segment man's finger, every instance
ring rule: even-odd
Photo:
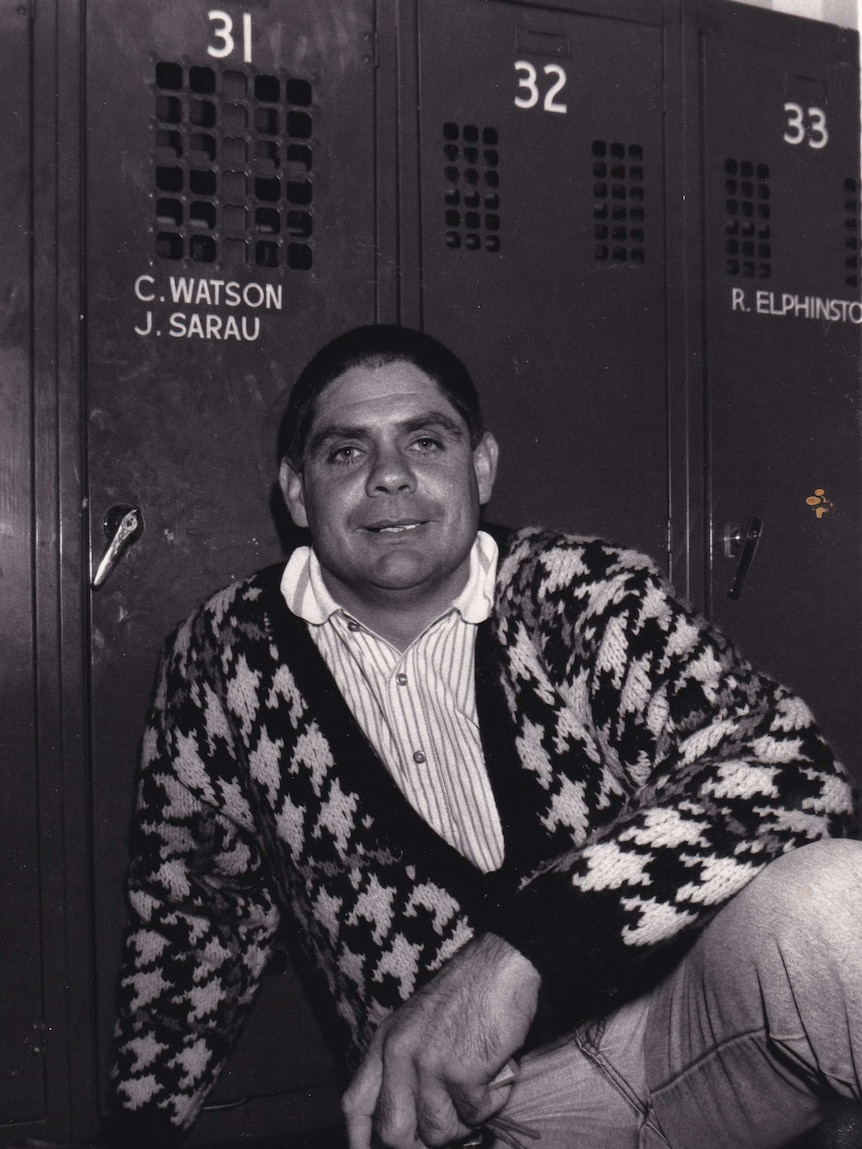
[[[416,1111],[419,1137],[426,1146],[444,1146],[462,1140],[505,1106],[510,1096],[518,1070],[517,1063],[510,1059],[490,1081],[455,1081],[443,1074],[427,1069],[423,1070],[421,1060],[418,1067]]]
[[[412,1049],[396,1036],[382,1044],[382,1079],[374,1121],[374,1130],[378,1140],[391,1149],[423,1149],[418,1133],[416,1072]]]
[[[346,1121],[349,1149],[371,1149],[374,1117],[378,1101],[382,1079],[382,1062],[379,1042],[374,1041],[369,1049],[363,1062],[344,1094],[342,1100],[342,1110]]]
[[[372,1144],[373,1124],[373,1114],[356,1113],[350,1114],[345,1111],[348,1141],[349,1149],[370,1149]]]
[[[432,1081],[425,1079],[420,1082],[420,1090],[416,1108],[418,1134],[423,1144],[430,1147],[445,1146],[461,1140],[471,1132],[472,1125],[461,1120],[448,1089],[437,1080]]]
[[[451,1083],[448,1090],[459,1119],[467,1126],[476,1127],[482,1125],[492,1116],[504,1108],[510,1098],[519,1070],[517,1062],[510,1058],[489,1082]]]

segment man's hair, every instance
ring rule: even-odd
[[[354,367],[376,368],[395,362],[409,362],[432,379],[466,423],[472,447],[477,446],[485,431],[478,394],[469,372],[458,357],[431,335],[397,325],[369,325],[353,329],[335,338],[316,353],[299,376],[291,391],[279,431],[278,442],[279,459],[286,458],[295,469],[300,469],[308,433],[313,422],[316,399],[330,383]]]

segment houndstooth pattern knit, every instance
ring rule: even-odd
[[[292,914],[311,964],[324,981],[354,1064],[379,1023],[480,930],[493,930],[521,949],[542,973],[544,1003],[558,1030],[592,1015],[617,992],[635,985],[778,854],[822,836],[848,832],[851,793],[803,702],[749,667],[725,640],[671,594],[655,568],[642,556],[592,540],[532,529],[502,536],[495,612],[480,628],[477,644],[477,704],[485,757],[504,829],[507,856],[501,869],[486,876],[433,833],[403,798],[353,719],[301,621],[290,615],[278,591],[281,568],[270,568],[215,595],[176,631],[166,647],[142,752],[129,884],[131,913],[122,972],[114,1084],[120,1107],[166,1143],[193,1122],[251,1006],[284,916]]]

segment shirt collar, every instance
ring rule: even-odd
[[[280,586],[282,596],[291,612],[312,625],[322,625],[335,613],[342,609],[326,587],[318,558],[311,547],[303,546],[293,551],[285,567]],[[469,575],[464,588],[441,615],[455,608],[467,623],[479,624],[490,616],[493,607],[498,555],[497,544],[489,534],[479,530],[470,553]]]

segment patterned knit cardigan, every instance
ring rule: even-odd
[[[477,705],[484,751],[504,830],[506,855],[502,869],[485,876],[437,836],[406,802],[355,722],[302,622],[289,613],[279,592],[280,567],[272,567],[215,595],[173,634],[162,662],[150,723],[144,735],[129,884],[131,911],[121,981],[115,1085],[123,1143],[171,1144],[192,1123],[230,1050],[260,984],[282,916],[292,913],[311,965],[324,980],[354,1064],[382,1019],[417,989],[480,929],[500,934],[528,956],[543,976],[543,999],[557,1023],[572,1026],[632,988],[775,856],[821,836],[848,832],[851,792],[803,701],[751,669],[722,637],[672,596],[655,568],[640,555],[585,539],[532,529],[504,536],[493,616],[479,628],[476,655]]]

